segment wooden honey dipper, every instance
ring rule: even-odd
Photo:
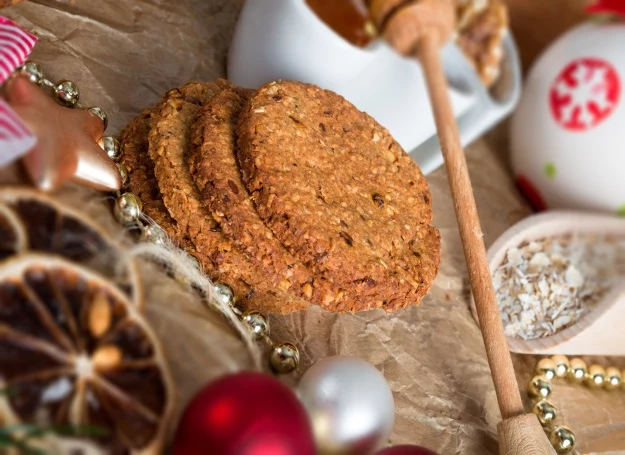
[[[531,455],[556,454],[535,414],[525,414],[498,308],[482,233],[466,162],[460,141],[457,124],[450,104],[446,80],[439,53],[441,48],[453,34],[455,27],[455,0],[369,0],[368,4],[371,17],[386,40],[401,54],[419,59],[423,67],[442,152],[447,172],[476,308],[502,418],[498,428],[500,455]]]

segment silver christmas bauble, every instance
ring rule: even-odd
[[[322,360],[313,365],[303,376],[298,387],[298,394],[309,414],[319,454],[366,455],[372,453],[388,440],[394,424],[394,401],[389,385],[381,373],[370,364],[356,357],[337,356]]]
[[[53,91],[57,99],[60,103],[66,107],[72,108],[77,105],[80,97],[80,92],[77,85],[68,80],[64,80],[59,82],[53,87]]]

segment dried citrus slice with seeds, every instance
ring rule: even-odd
[[[0,188],[0,260],[25,251],[52,253],[82,264],[113,280],[139,307],[143,301],[142,291],[135,263],[124,256],[121,246],[113,240],[93,221],[84,214],[60,203],[34,190],[18,188]]]
[[[0,260],[4,259],[17,253],[20,253],[26,250],[28,245],[27,238],[27,234],[24,226],[15,212],[8,207],[0,203]]]
[[[9,391],[0,395],[0,420],[6,425],[25,423],[31,424],[92,426],[108,430],[107,436],[87,437],[112,454],[160,454],[173,404],[173,387],[161,348],[154,334],[137,309],[115,286],[94,272],[56,256],[25,254],[3,262],[0,268],[0,387]]]

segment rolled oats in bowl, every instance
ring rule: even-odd
[[[625,237],[590,235],[567,235],[540,239],[508,249],[505,259],[493,274],[493,282],[506,335],[527,340],[549,336],[571,325],[595,306],[615,284],[625,276]]]

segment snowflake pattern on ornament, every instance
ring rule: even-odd
[[[594,127],[611,115],[618,103],[621,89],[619,75],[611,64],[604,60],[596,58],[581,58],[569,63],[561,72],[555,80],[550,91],[550,105],[552,114],[559,125],[569,130],[583,131]]]

